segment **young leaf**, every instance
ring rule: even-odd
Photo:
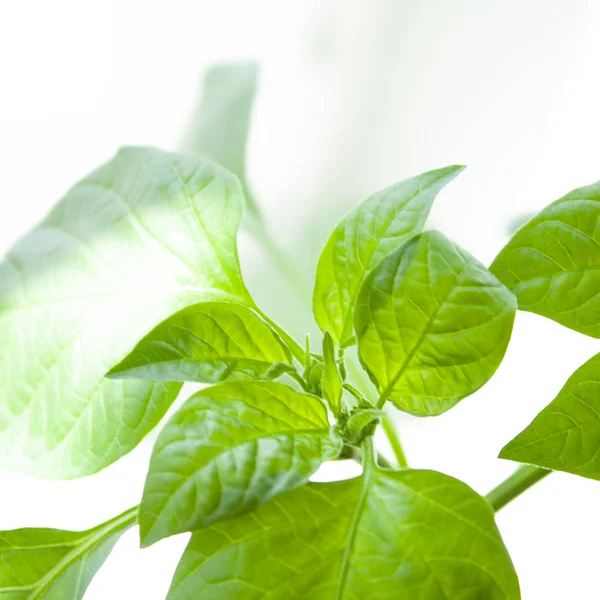
[[[336,430],[328,424],[326,408],[317,397],[298,393],[280,382],[225,382],[193,395],[161,431],[153,452],[140,509],[140,529],[143,546],[147,546],[166,536],[203,527],[211,523],[249,510],[281,493],[304,484],[322,462],[338,458],[343,443]]]
[[[309,484],[274,500],[249,514],[215,524],[193,535],[175,575],[167,600],[194,600],[200,597],[286,600],[290,598],[310,598],[314,600],[354,600],[363,598],[445,600],[518,600],[520,596],[517,577],[494,521],[493,511],[488,503],[462,482],[437,472],[404,470],[400,472],[378,471],[369,477],[324,484]]]
[[[427,232],[415,237],[382,261],[365,280],[357,301],[356,324],[360,359],[376,384],[381,395],[380,405],[389,399],[399,408],[416,415],[439,415],[486,383],[496,370],[503,357],[510,337],[517,304],[512,294],[481,264],[438,232]]]
[[[368,272],[386,256],[422,230],[437,193],[463,170],[463,166],[452,166],[428,172],[388,187],[370,197],[351,212],[336,226],[322,252],[318,262],[313,300],[313,309],[317,323],[323,331],[328,331],[337,345],[343,347],[353,344],[353,315],[355,300],[359,289]]]
[[[600,284],[600,230],[597,226],[600,215],[600,182],[573,191],[544,209],[519,230],[499,254],[489,269],[516,294],[521,310],[532,312],[546,317],[574,330],[596,338],[600,338],[600,298],[598,291]]]
[[[598,451],[600,447],[600,354],[595,356],[574,372],[554,400],[538,414],[529,426],[502,449],[499,457],[600,480],[600,457]]]
[[[5,600],[81,600],[89,584],[108,556],[121,535],[136,523],[137,509],[132,509],[112,520],[90,530],[79,532],[50,529],[27,528],[0,532],[0,597]]]
[[[344,438],[350,441],[352,441],[360,437],[365,429],[365,428],[373,426],[385,415],[384,411],[377,409],[361,409],[352,413],[345,424],[344,431]]]
[[[329,333],[325,332],[323,343],[323,354],[324,364],[323,369],[322,388],[323,396],[328,403],[333,413],[337,416],[341,410],[342,388],[342,380],[337,366],[334,346],[333,341]]]
[[[190,381],[213,383],[236,379],[274,379],[291,367],[292,359],[290,351],[269,325],[251,309],[243,305],[223,302],[207,302],[188,307],[164,321],[142,340],[126,358],[107,374],[111,377],[125,379],[144,379],[152,381]]]
[[[229,173],[206,159],[145,148],[122,149],[113,159],[77,184],[38,227],[16,244],[0,267],[0,329],[3,341],[0,351],[0,463],[48,478],[68,478],[92,474],[131,450],[165,413],[180,385],[139,381],[113,381],[104,378],[106,371],[124,358],[133,346],[157,324],[185,306],[224,297],[253,305],[240,275],[235,237],[242,216],[243,200],[238,181]]]

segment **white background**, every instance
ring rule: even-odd
[[[199,98],[203,69],[222,60],[258,59],[263,70],[249,150],[251,181],[279,240],[299,249],[308,231],[319,238],[351,203],[386,185],[422,171],[458,162],[469,167],[439,198],[431,222],[488,264],[507,239],[507,225],[515,215],[538,209],[571,189],[600,179],[600,35],[600,2],[577,0],[347,0],[312,2],[182,1],[0,0],[0,250],[4,251],[48,210],[70,185],[125,144],[149,144],[176,150]],[[411,465],[438,469],[463,479],[483,494],[515,468],[495,458],[500,448],[551,400],[572,371],[600,348],[600,344],[533,315],[519,314],[508,355],[497,375],[484,389],[441,418],[421,420],[400,416],[399,423]],[[525,600],[599,599],[597,572],[600,556],[600,483],[555,473],[500,513],[499,524],[519,573]],[[24,526],[89,527],[138,502],[151,440],[145,441],[136,451],[95,477],[69,482],[41,482],[18,474],[0,473],[0,529]],[[86,599],[163,599],[186,536],[171,539],[139,552],[135,531],[124,537],[90,587]],[[243,267],[251,274],[258,255],[247,251]]]

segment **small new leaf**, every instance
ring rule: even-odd
[[[562,471],[593,479],[600,480],[600,457],[598,451],[600,447],[600,354],[595,356],[574,372],[554,400],[538,414],[529,426],[502,449],[499,457],[550,469]]]
[[[518,600],[520,596],[517,577],[494,521],[493,511],[487,502],[463,483],[437,472],[405,470],[400,472],[381,471],[356,479],[324,484],[311,484],[279,497],[249,514],[215,524],[193,535],[175,575],[167,600],[194,600],[200,597],[287,600],[291,598],[309,598],[313,600],[354,600],[364,598],[442,600]]]
[[[371,273],[364,283],[357,302],[356,323],[360,359],[374,381],[381,395],[380,406],[386,400],[392,401],[398,408],[416,415],[436,415],[444,412],[485,384],[497,369],[503,357],[510,337],[517,303],[511,292],[474,258],[437,232],[427,232],[417,236],[383,260]]]
[[[81,600],[89,584],[108,556],[121,535],[136,523],[137,509],[132,509],[110,521],[92,529],[80,532],[35,528],[20,529],[0,532],[0,599],[5,600]]]
[[[329,332],[337,345],[343,347],[353,344],[354,305],[358,291],[367,273],[386,256],[422,230],[437,193],[463,170],[463,166],[452,166],[427,172],[389,187],[371,196],[346,216],[335,228],[323,250],[318,262],[313,300],[313,310],[320,329]]]
[[[212,383],[238,379],[273,379],[292,366],[292,355],[277,333],[253,310],[243,305],[224,302],[210,302],[195,305],[182,310],[159,325],[138,344],[128,356],[108,373],[109,377],[127,379],[144,379],[152,381],[190,381]]]
[[[548,206],[523,226],[513,237],[499,254],[489,269],[515,293],[521,310],[532,312],[551,319],[571,329],[596,338],[600,338],[600,296],[598,292],[600,284],[600,230],[597,225],[600,218],[600,182],[575,190]]]
[[[374,428],[378,423],[381,418],[385,415],[384,411],[377,409],[358,409],[349,416],[344,427],[343,436],[348,442],[355,443],[361,440],[365,429]],[[368,432],[372,434],[373,430]]]
[[[329,425],[326,408],[318,398],[297,392],[288,386],[275,382],[238,381],[225,383],[206,389],[192,396],[172,418],[159,435],[152,456],[140,510],[140,531],[143,546],[147,546],[167,536],[200,528],[214,522],[249,510],[281,493],[303,485],[323,462],[337,458],[342,448],[342,441],[336,429]]]
[[[324,364],[323,368],[322,389],[323,395],[335,416],[339,415],[342,405],[342,379],[337,365],[333,341],[329,333],[325,332],[323,343],[323,356]]]

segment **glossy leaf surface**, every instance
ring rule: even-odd
[[[520,309],[544,316],[574,330],[596,338],[600,337],[600,298],[598,291],[600,284],[600,229],[598,223],[600,216],[600,183],[577,189],[551,204],[525,224],[513,237],[497,257],[489,269],[517,295]]]
[[[375,194],[354,209],[337,225],[324,248],[318,262],[313,302],[313,309],[317,323],[323,331],[328,331],[336,344],[343,347],[353,343],[353,319],[356,296],[365,277],[383,258],[422,230],[437,193],[464,169],[460,166],[452,166],[432,171],[393,185]]]
[[[136,510],[130,510],[116,518],[93,529],[81,532],[68,531],[53,529],[39,529],[29,528],[0,532],[0,599],[5,600],[81,600],[90,582],[107,557],[122,534],[136,523]]]
[[[19,241],[0,265],[0,327],[3,339],[0,354],[0,462],[5,465],[49,478],[68,478],[90,474],[104,467],[132,449],[161,418],[179,390],[179,385],[141,381],[113,381],[104,377],[156,324],[188,305],[221,297],[251,303],[241,278],[235,238],[242,215],[243,200],[238,182],[231,174],[205,159],[146,148],[127,148],[75,186],[36,229]]]
[[[144,379],[152,381],[190,381],[212,383],[235,379],[274,379],[291,366],[292,355],[281,339],[266,322],[251,309],[243,305],[223,302],[208,302],[186,308],[164,321],[142,340],[126,358],[109,372],[109,376],[116,378]]]
[[[361,360],[375,382],[382,397],[393,402],[398,408],[417,415],[436,415],[444,412],[485,384],[497,369],[504,355],[511,333],[516,307],[515,297],[483,265],[438,232],[426,232],[416,237],[384,259],[365,280],[358,299],[356,313],[356,329]]]
[[[239,382],[222,383],[193,395],[174,416],[160,433],[152,456],[140,510],[140,526],[143,545],[148,545],[166,536],[195,529],[251,509],[275,496],[304,484],[324,461],[337,458],[342,448],[342,439],[329,424],[325,405],[316,397],[299,393],[280,382]]]
[[[536,416],[530,425],[503,448],[499,457],[570,473],[594,479],[600,479],[600,355],[596,355],[577,370],[569,379],[554,400]]]
[[[327,484],[310,484],[278,498],[249,514],[215,524],[194,534],[177,570],[168,600],[191,600],[201,597],[287,600],[291,598],[319,600],[357,600],[365,598],[427,600],[516,600],[520,597],[517,578],[496,526],[491,506],[466,485],[450,477],[435,472],[406,470],[401,472],[377,471],[366,477]]]

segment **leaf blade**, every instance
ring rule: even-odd
[[[554,400],[535,417],[531,423],[501,450],[499,457],[598,480],[600,480],[600,458],[596,449],[600,447],[600,402],[598,401],[600,388],[600,355],[595,355],[572,374]]]
[[[125,379],[144,379],[152,381],[192,381],[206,383],[215,383],[236,379],[267,379],[276,378],[287,369],[292,368],[292,356],[289,349],[273,329],[255,312],[245,305],[221,302],[207,302],[188,307],[165,320],[139,342],[124,360],[108,372],[109,377]]]
[[[193,536],[175,575],[168,600],[189,600],[199,593],[256,599],[267,596],[276,599],[310,597],[316,600],[347,600],[366,597],[391,598],[403,597],[436,600],[458,597],[467,600],[480,598],[516,600],[520,597],[516,575],[493,519],[493,513],[488,503],[464,484],[439,472],[406,470],[401,472],[378,471],[370,482],[363,478],[325,484],[310,484],[279,497],[250,514],[216,524]],[[359,500],[365,491],[362,507]]]
[[[0,376],[6,383],[0,391],[0,453],[4,466],[49,478],[71,478],[95,473],[129,451],[158,422],[178,392],[180,385],[139,381],[117,382],[104,379],[105,371],[124,358],[128,350],[157,323],[185,306],[209,299],[223,298],[252,304],[241,278],[235,236],[242,217],[243,198],[235,177],[209,161],[192,156],[165,153],[151,148],[124,148],[110,161],[79,182],[38,227],[16,244],[0,267],[0,326],[7,341],[0,350]],[[106,314],[111,315],[111,328],[106,327]]]
[[[345,217],[334,229],[319,258],[313,299],[313,310],[317,323],[322,331],[328,331],[337,345],[343,347],[352,344],[353,309],[356,296],[364,278],[385,256],[422,230],[437,193],[463,170],[464,166],[451,166],[441,169],[427,172],[389,187],[371,196]]]
[[[342,441],[336,430],[328,424],[326,408],[317,397],[299,393],[285,385],[275,382],[244,381],[223,383],[194,394],[174,416],[159,435],[152,457],[140,510],[140,531],[143,545],[147,546],[166,536],[199,528],[251,509],[276,495],[304,484],[322,462],[336,458],[341,450]]]
[[[30,528],[0,532],[0,596],[9,600],[81,600],[94,575],[104,562],[121,535],[135,524],[137,509],[132,509],[106,523],[86,531],[79,532],[50,529],[40,529]]]
[[[600,337],[600,301],[596,294],[600,280],[600,234],[596,226],[600,213],[600,182],[574,190],[545,208],[522,227],[501,251],[489,269],[514,292],[519,302],[519,309],[541,315],[576,331],[596,338]]]
[[[381,396],[380,404],[389,399],[400,409],[420,416],[441,414],[486,383],[500,364],[509,341],[517,304],[511,292],[477,261],[438,232],[429,231],[416,236],[381,262],[365,280],[357,301],[356,324],[360,360],[376,384]]]

